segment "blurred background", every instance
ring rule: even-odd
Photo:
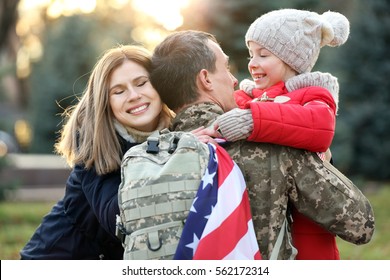
[[[151,50],[169,33],[176,30],[195,29],[210,32],[216,36],[225,52],[230,57],[232,72],[240,80],[248,77],[247,69],[248,55],[244,40],[244,36],[251,22],[268,11],[281,8],[293,8],[310,10],[320,13],[330,10],[342,13],[350,20],[351,30],[349,39],[343,46],[336,48],[324,47],[313,71],[329,72],[338,78],[340,86],[340,106],[335,137],[331,148],[335,166],[352,179],[376,204],[376,214],[382,213],[386,219],[390,210],[387,202],[390,197],[390,124],[390,58],[389,54],[390,34],[390,2],[386,0],[329,0],[325,1],[315,0],[211,0],[1,0],[0,7],[0,199],[0,249],[4,253],[7,236],[14,241],[21,228],[12,230],[8,220],[19,220],[27,214],[21,210],[15,214],[12,206],[19,202],[50,201],[36,208],[27,203],[28,212],[38,213],[39,218],[31,218],[32,224],[18,242],[24,243],[44,214],[51,206],[50,202],[61,196],[68,171],[64,163],[53,154],[53,147],[62,124],[61,114],[65,108],[75,103],[85,87],[91,69],[103,51],[119,44],[141,44]],[[363,253],[364,249],[346,258],[390,258],[390,247],[383,242],[372,256]],[[390,228],[385,221],[387,228],[377,228],[377,240],[390,241],[386,233]],[[15,252],[21,244],[16,244],[8,255],[0,256],[0,258],[18,258]],[[38,193],[37,189],[44,189],[43,193]],[[26,189],[30,192],[20,192]]]

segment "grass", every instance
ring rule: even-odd
[[[29,203],[23,202],[0,202],[0,260],[15,260],[20,258],[19,252],[32,235],[44,215],[50,210],[54,203],[55,202],[33,202]]]
[[[42,203],[0,202],[0,260],[12,260],[19,259],[19,251],[29,239],[39,224],[42,218],[51,208],[54,203],[46,202]],[[390,211],[390,184],[372,191],[365,192],[371,203],[374,209],[376,222],[376,230],[373,238],[368,244],[357,246],[346,242],[338,238],[338,244],[341,258],[347,260],[390,260],[390,222],[388,218]]]

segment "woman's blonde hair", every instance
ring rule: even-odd
[[[59,140],[55,145],[56,152],[64,157],[69,165],[72,167],[76,164],[83,164],[86,169],[94,167],[97,173],[101,175],[117,170],[120,166],[122,157],[121,145],[115,130],[113,113],[109,104],[109,80],[112,72],[125,61],[129,60],[139,64],[149,72],[151,67],[151,53],[143,47],[132,45],[121,45],[105,52],[95,65],[89,79],[88,84],[82,96],[77,105],[67,108],[63,114],[66,122],[61,131],[61,135]],[[161,117],[167,119],[173,118],[171,112],[164,104]]]

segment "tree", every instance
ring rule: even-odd
[[[91,39],[92,30],[94,30],[93,22],[85,16],[73,16],[71,17],[62,17],[47,23],[47,28],[43,38],[44,52],[42,59],[33,65],[33,70],[29,79],[30,83],[30,91],[29,110],[31,117],[31,123],[34,132],[32,141],[30,151],[34,153],[52,153],[57,131],[61,129],[61,115],[63,109],[76,102],[77,95],[81,94],[85,85],[88,74],[97,56],[97,50]]]
[[[12,36],[11,34],[15,32],[14,29],[17,19],[17,9],[19,1],[20,0],[2,0],[0,3],[0,50],[7,47],[10,43],[11,38]]]
[[[390,3],[386,0],[373,0],[371,1],[360,1],[350,19],[351,23],[351,34],[347,46],[343,49],[340,57],[336,62],[336,67],[346,69],[341,80],[342,91],[340,95],[342,101],[333,150],[336,163],[342,165],[348,173],[366,178],[386,180],[390,179],[390,171],[388,167],[390,160],[390,134],[388,121],[390,117],[390,95],[388,94],[390,86],[390,59],[388,47],[390,40],[390,34],[386,27],[390,25]]]
[[[34,64],[32,73],[29,79],[30,87],[29,112],[34,133],[30,151],[34,153],[52,153],[54,144],[57,138],[57,133],[62,127],[62,114],[64,109],[75,104],[86,86],[90,72],[98,57],[103,51],[119,44],[131,43],[130,36],[131,25],[121,27],[119,32],[116,22],[112,22],[108,19],[96,14],[92,15],[76,15],[69,17],[61,17],[55,20],[46,22],[46,29],[42,39],[44,48],[44,54],[41,60]]]
[[[6,130],[8,133],[12,134],[13,122],[19,112],[25,104],[25,100],[22,91],[24,88],[24,81],[20,80],[16,75],[16,57],[19,46],[19,43],[15,28],[18,17],[17,9],[19,0],[2,0],[0,3],[0,129]]]

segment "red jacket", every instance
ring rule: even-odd
[[[298,260],[339,260],[340,258],[335,236],[299,212],[294,208],[292,211],[293,222],[292,225],[292,237],[294,245],[298,251],[296,258]]]
[[[290,92],[285,88],[285,83],[281,82],[266,90],[252,89],[254,99],[241,90],[235,92],[236,102],[240,108],[251,108],[254,129],[248,140],[258,142],[267,142],[317,152],[324,152],[329,148],[333,138],[335,129],[335,119],[336,105],[329,91],[320,87],[307,87]],[[294,244],[298,251],[297,259],[322,259],[335,260],[340,258],[335,236],[306,217],[293,209],[292,214],[293,219],[292,228],[292,236]]]
[[[240,90],[235,92],[236,101],[240,108],[250,108],[252,112],[253,122],[253,130],[248,139],[250,141],[272,143],[307,150],[314,152],[324,152],[329,148],[334,136],[335,126],[335,118],[336,106],[332,96],[327,89],[319,87],[308,87],[289,92],[286,90],[283,81],[266,90],[253,89],[252,94],[258,101],[253,102],[253,98],[249,96],[243,91]],[[263,97],[262,101],[259,100]]]

